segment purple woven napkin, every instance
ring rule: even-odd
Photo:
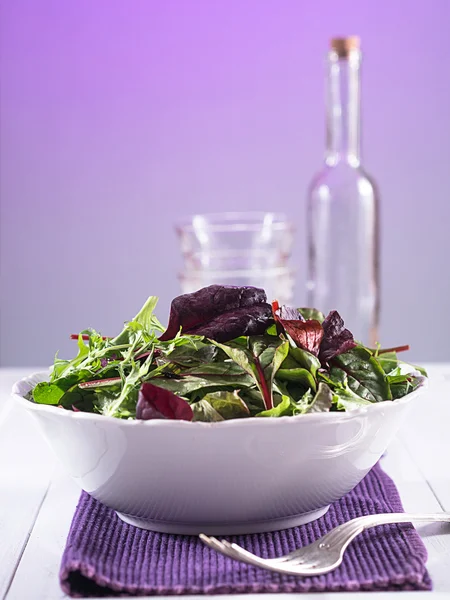
[[[369,529],[354,540],[346,551],[342,565],[327,575],[311,577],[298,577],[276,574],[226,558],[203,545],[197,537],[156,533],[136,528],[121,521],[113,511],[83,492],[75,513],[62,560],[60,575],[62,589],[72,596],[200,594],[275,592],[309,592],[373,590],[431,590],[431,581],[425,567],[426,550],[418,534],[411,524],[392,524]],[[337,525],[355,517],[368,514],[403,511],[398,492],[392,480],[377,465],[354,490],[330,507],[328,513],[313,523],[272,533],[233,536],[229,538],[257,555],[273,557],[288,553],[315,540]]]

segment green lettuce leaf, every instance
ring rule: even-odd
[[[192,404],[191,407],[193,411],[193,421],[216,422],[223,421],[224,419],[212,406],[206,399],[202,399]]]
[[[249,408],[240,396],[237,390],[232,391],[234,392],[224,391],[214,392],[206,394],[203,399],[209,402],[213,409],[222,416],[222,418],[227,419],[244,418],[250,416]]]
[[[274,417],[289,416],[293,415],[294,408],[289,397],[287,396],[282,396],[281,401],[277,405],[270,409],[261,412],[256,415],[258,417]]]
[[[328,385],[320,381],[317,391],[312,400],[308,405],[304,413],[328,412],[331,408],[333,401],[333,393]]]

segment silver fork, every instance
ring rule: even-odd
[[[209,547],[231,558],[272,571],[279,573],[307,576],[325,574],[335,569],[341,564],[345,550],[353,539],[363,531],[368,528],[383,524],[409,522],[450,522],[450,513],[422,514],[389,513],[358,517],[338,526],[314,542],[287,555],[271,559],[264,559],[253,554],[236,544],[200,533],[200,539]]]

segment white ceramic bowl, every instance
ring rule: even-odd
[[[277,418],[251,418],[213,423],[158,420],[122,420],[95,414],[69,411],[28,401],[24,397],[36,383],[48,378],[48,373],[37,373],[20,381],[13,387],[13,396],[39,423],[48,441],[70,475],[92,496],[114,509],[123,520],[137,526],[157,531],[186,534],[233,534],[276,530],[312,521],[325,513],[330,505],[352,489],[377,462],[400,426],[412,402],[422,391],[424,386],[400,400],[377,403],[351,412],[319,413]]]

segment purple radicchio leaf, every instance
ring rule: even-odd
[[[187,401],[168,390],[159,387],[150,383],[143,383],[139,391],[138,400],[136,408],[136,418],[144,420],[157,419],[167,419],[192,421],[193,417],[193,412],[191,407]]]
[[[352,333],[344,327],[344,322],[343,320],[337,311],[331,311],[326,318],[322,325],[324,332],[324,337],[320,347],[319,358],[323,364],[337,356],[348,351],[356,346]]]
[[[222,343],[240,336],[261,335],[273,321],[271,308],[267,301],[265,291],[259,288],[212,285],[192,293],[179,296],[172,300],[168,328],[159,339],[165,341],[173,339],[182,327],[182,333],[204,336]]]

